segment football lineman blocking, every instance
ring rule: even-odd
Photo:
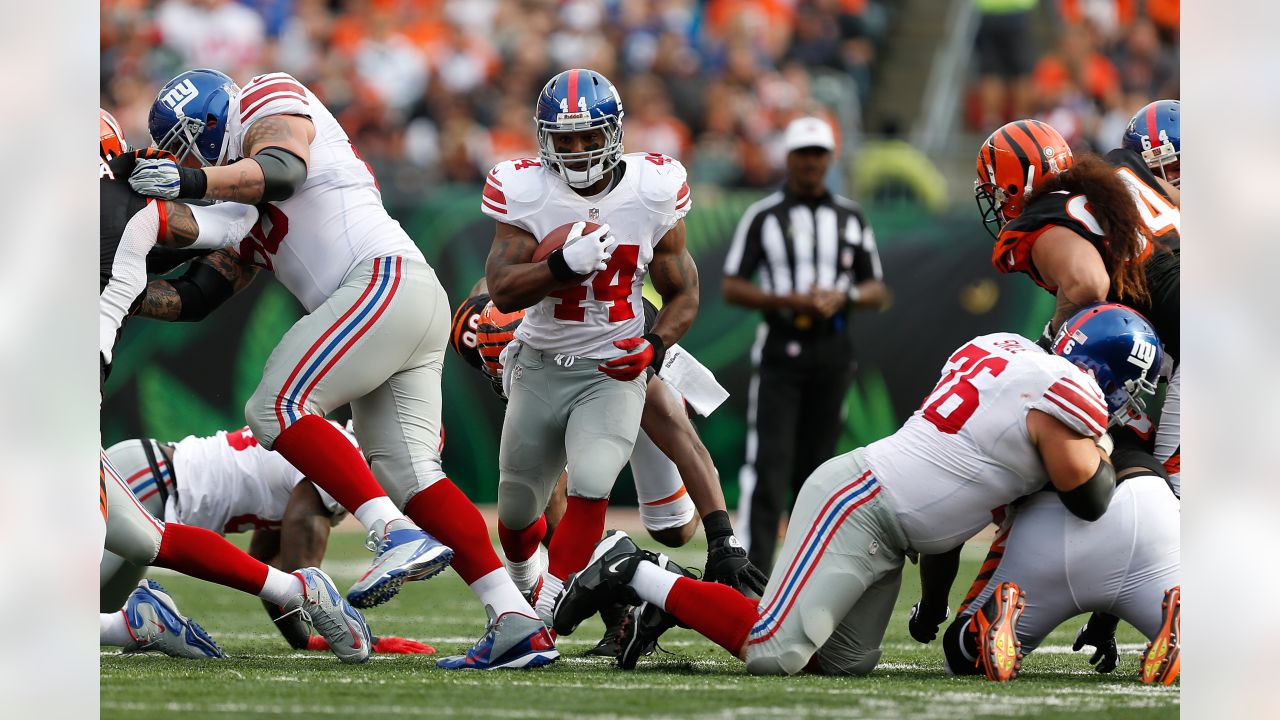
[[[139,566],[156,565],[258,596],[311,623],[327,640],[331,649],[343,662],[358,663],[368,660],[370,634],[361,614],[338,595],[329,577],[317,568],[304,568],[288,575],[253,558],[207,529],[159,521],[141,505],[103,451],[100,455],[101,508],[106,526],[104,548]],[[206,241],[213,247],[242,235],[246,218],[257,217],[253,208],[201,210],[181,203],[151,200],[131,190],[126,180],[138,163],[172,156],[153,149],[130,152],[114,118],[100,110],[100,380],[104,385],[112,367],[114,345],[130,312],[138,308],[146,285],[146,255],[157,243],[188,248]],[[169,596],[158,585],[144,581],[131,596],[124,611],[101,616],[101,641],[141,652],[153,649],[190,657],[225,657],[220,649],[197,624],[182,616]]]
[[[543,666],[558,657],[553,641],[494,553],[480,512],[446,476],[440,464],[441,372],[449,324],[448,297],[418,248],[383,207],[375,179],[332,114],[306,87],[284,72],[256,76],[242,89],[223,73],[204,69],[185,72],[160,89],[148,122],[157,144],[178,157],[141,163],[128,179],[137,192],[160,197],[206,199],[261,206],[264,217],[239,246],[238,257],[272,271],[308,311],[283,337],[267,361],[261,382],[245,407],[248,424],[263,447],[277,452],[340,502],[368,529],[377,554],[370,569],[347,593],[352,604],[365,608],[390,600],[405,581],[430,578],[452,564],[491,616],[483,636],[465,656],[441,659],[442,667],[482,668]],[[142,315],[182,320],[207,312],[210,294],[166,281],[151,282]],[[369,463],[323,416],[347,402],[352,406],[355,433]],[[217,290],[212,300],[224,299],[235,285],[209,276]]]
[[[1082,360],[1046,353],[1035,342],[1011,333],[978,336],[951,355],[935,388],[899,431],[866,447],[831,459],[812,474],[800,493],[782,551],[764,595],[758,604],[721,586],[693,580],[676,564],[639,548],[621,532],[606,537],[555,608],[555,629],[566,635],[601,602],[627,595],[656,605],[742,659],[752,674],[794,674],[803,670],[826,674],[861,675],[870,672],[880,659],[880,645],[898,593],[904,558],[913,553],[943,554],[959,546],[990,522],[991,510],[1050,484],[1057,496],[1052,499],[1083,520],[1095,521],[1105,513],[1115,486],[1115,473],[1105,451],[1095,443],[1105,434],[1108,411],[1107,397]],[[970,638],[977,664],[993,680],[1011,680],[1018,672],[1017,622],[1026,600],[1015,582],[1003,582],[974,616],[984,620]],[[1124,357],[1096,357],[1122,386],[1107,390],[1130,398],[1156,376],[1157,367],[1137,368]],[[1132,322],[1115,342],[1150,341],[1149,325],[1129,310]],[[646,641],[646,626],[632,626],[623,640],[625,646]]]
[[[146,438],[121,441],[105,451],[114,468],[120,471],[143,507],[155,517],[224,534],[253,531],[248,551],[249,555],[278,569],[319,566],[325,554],[330,529],[346,518],[346,511],[329,494],[317,488],[279,454],[263,449],[247,427],[231,432],[221,431],[210,437],[189,436],[173,444]],[[126,594],[138,584],[146,570],[108,552],[100,563],[100,603],[103,613],[120,608]],[[284,617],[278,605],[264,601],[264,609],[293,649],[328,650],[328,645],[322,636],[314,636],[297,615]],[[432,652],[428,646],[398,637],[374,637],[371,652]],[[347,430],[338,426],[354,446],[357,441]]]
[[[535,112],[539,157],[501,162],[486,175],[481,210],[498,223],[486,266],[487,289],[500,312],[528,309],[504,361],[508,399],[500,445],[498,503],[501,544],[509,562],[530,563],[546,530],[542,515],[560,472],[568,465],[567,509],[550,543],[548,565],[536,605],[545,617],[566,576],[584,567],[603,531],[609,493],[620,470],[632,455],[644,406],[646,368],[660,366],[666,349],[683,337],[698,309],[698,272],[685,246],[684,217],[692,207],[684,166],[664,154],[623,153],[623,105],[611,82],[597,72],[575,68],[556,75],[541,90]],[[641,294],[646,273],[664,301],[651,333],[644,333]],[[543,262],[532,262],[535,249],[553,230],[571,224],[565,243]],[[586,233],[586,220],[606,223]]]

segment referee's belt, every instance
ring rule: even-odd
[[[800,313],[772,314],[766,318],[771,330],[779,332],[783,334],[810,337],[832,335],[844,332],[848,327],[848,320],[842,311],[829,318],[822,318]]]

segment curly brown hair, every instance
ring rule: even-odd
[[[1045,180],[1027,198],[1028,205],[1043,195],[1058,191],[1087,196],[1090,210],[1103,230],[1104,240],[1099,250],[1110,278],[1111,296],[1127,304],[1145,303],[1150,300],[1144,266],[1134,260],[1142,255],[1143,243],[1158,244],[1142,219],[1132,194],[1124,181],[1117,176],[1115,167],[1096,154],[1076,154],[1072,167]]]

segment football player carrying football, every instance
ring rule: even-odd
[[[989,523],[992,509],[1051,484],[1059,502],[1080,519],[1096,520],[1106,509],[1115,485],[1115,471],[1097,442],[1105,433],[1109,407],[1097,380],[1072,360],[1045,352],[1033,341],[1013,334],[999,333],[975,338],[950,355],[938,383],[911,418],[894,435],[827,461],[807,479],[796,501],[783,549],[759,604],[723,586],[694,580],[676,565],[639,548],[620,531],[600,542],[589,565],[572,579],[553,616],[556,629],[566,635],[601,602],[631,596],[657,606],[742,659],[751,674],[794,674],[806,669],[823,674],[860,675],[870,672],[880,659],[882,640],[899,591],[904,558],[913,553],[941,554],[958,547]],[[975,656],[991,680],[1010,680],[1018,673],[1016,626],[1024,600],[1015,582],[999,585],[979,612],[989,621],[977,635]],[[1104,358],[1113,377],[1133,381],[1118,390],[1124,394],[1155,379],[1156,367],[1140,370],[1122,358]],[[621,667],[635,664],[629,649],[650,639],[648,624],[625,627]],[[1150,340],[1128,327],[1116,342]]]
[[[239,256],[273,271],[308,311],[284,336],[267,361],[262,380],[246,407],[247,422],[263,447],[277,452],[340,502],[368,529],[377,554],[369,571],[347,592],[352,604],[367,608],[391,599],[404,581],[426,579],[452,565],[492,616],[484,635],[466,655],[440,661],[452,667],[485,668],[545,665],[558,657],[550,636],[504,570],[491,545],[480,512],[444,474],[439,458],[441,398],[440,378],[449,324],[448,299],[434,272],[407,234],[385,211],[375,179],[332,114],[311,91],[285,72],[256,76],[242,89],[223,73],[205,69],[185,72],[164,85],[150,111],[149,126],[158,145],[178,157],[140,163],[129,180],[140,193],[167,198],[200,198],[259,205],[264,217],[239,247]],[[371,464],[324,417],[328,410],[351,403],[355,433]],[[168,293],[168,304],[188,304],[179,286],[154,282],[148,290]]]
[[[568,574],[583,568],[603,531],[609,493],[620,470],[632,454],[644,407],[646,368],[661,366],[665,350],[682,337],[695,318],[698,306],[698,272],[685,246],[684,218],[692,205],[684,167],[677,161],[661,154],[623,153],[623,107],[615,88],[602,74],[575,68],[555,75],[541,90],[535,112],[539,157],[500,162],[486,177],[481,209],[498,223],[486,266],[487,289],[500,312],[528,309],[507,350],[504,375],[508,399],[500,447],[498,505],[501,543],[509,561],[530,562],[546,530],[542,515],[560,472],[568,465],[567,508],[550,544],[549,564],[536,605],[545,617]],[[651,332],[645,334],[641,297],[646,272],[664,301]],[[543,262],[532,261],[539,243],[566,224],[572,226],[563,244]],[[605,224],[585,233],[587,221]]]

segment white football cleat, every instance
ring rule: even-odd
[[[342,662],[354,664],[366,662],[371,654],[373,641],[371,632],[362,615],[343,598],[330,578],[318,568],[302,568],[293,574],[303,582],[304,591],[287,602],[282,608],[284,614],[281,619],[296,613],[327,641],[330,649]]]
[[[388,601],[398,593],[404,582],[428,579],[447,569],[455,552],[407,519],[395,519],[380,528],[375,525],[368,535],[367,546],[377,553],[369,569],[348,591],[347,600],[356,607],[365,608],[373,607]]]
[[[176,604],[160,584],[151,579],[143,579],[130,595],[122,611],[132,640],[122,648],[125,654],[152,652],[161,652],[172,657],[196,659],[218,658],[223,659],[227,657],[212,638],[194,621],[184,616],[178,611]]]

